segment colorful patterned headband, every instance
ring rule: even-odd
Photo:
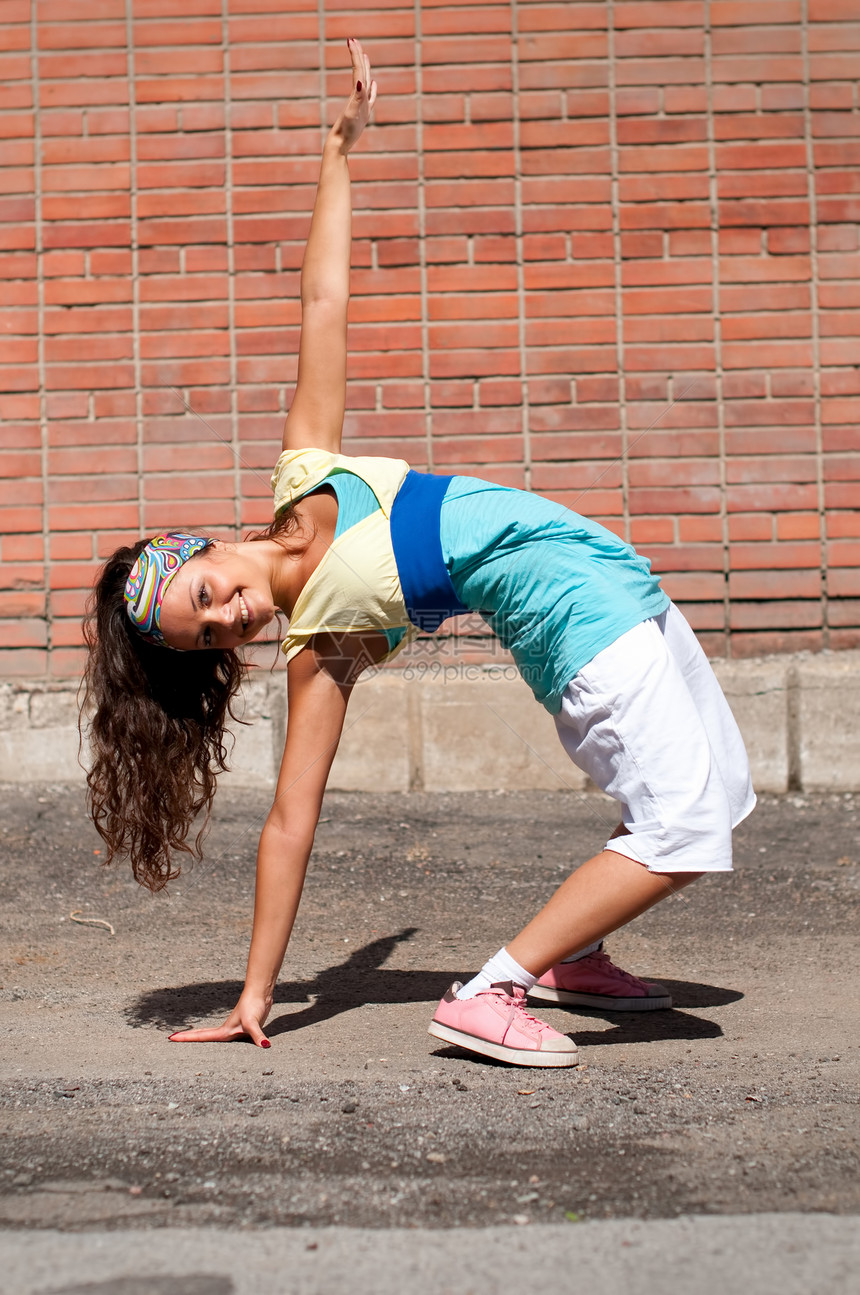
[[[214,541],[180,532],[171,532],[156,536],[146,544],[130,571],[124,593],[127,613],[133,625],[147,642],[168,647],[160,628],[161,604],[168,585],[184,563],[195,554],[211,545]]]

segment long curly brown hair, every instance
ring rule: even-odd
[[[118,855],[128,855],[135,878],[153,892],[162,890],[180,871],[172,856],[176,851],[200,859],[218,774],[227,769],[226,725],[238,719],[232,707],[249,667],[234,650],[174,651],[147,642],[132,626],[125,609],[124,590],[131,568],[148,540],[116,550],[102,569],[88,603],[82,630],[89,652],[82,684],[81,732],[89,744],[88,806],[97,830],[107,845],[106,865]],[[267,529],[248,538],[281,540],[295,530],[299,519],[287,508]],[[192,826],[202,813],[204,821],[190,840]]]

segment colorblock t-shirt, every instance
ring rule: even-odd
[[[663,612],[670,600],[650,571],[650,563],[603,526],[537,495],[466,477],[454,477],[442,503],[440,533],[443,553],[454,589],[461,601],[483,617],[515,659],[518,669],[539,700],[554,714],[560,710],[562,693],[580,669],[600,651],[637,624]]]
[[[426,517],[416,516],[417,541],[439,548],[450,581],[451,615],[466,608],[481,615],[508,650],[538,700],[553,714],[559,712],[563,691],[583,666],[633,626],[661,613],[670,602],[646,560],[606,528],[538,495],[463,476],[447,479],[434,536],[426,535]],[[333,544],[299,595],[283,647],[289,660],[315,633],[372,629],[386,633],[392,654],[418,632],[406,607],[391,524],[392,509],[406,478],[424,478],[426,474],[411,474],[403,460],[356,458],[315,450],[297,450],[281,455],[272,478],[276,511],[326,484],[335,486],[340,512]],[[339,488],[344,475],[360,479],[369,488]]]

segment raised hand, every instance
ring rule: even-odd
[[[370,117],[377,95],[377,82],[371,79],[370,61],[363,51],[360,42],[356,39],[350,38],[347,42],[352,61],[353,91],[343,111],[332,129],[332,134],[339,139],[342,153],[348,154],[360,137]]]
[[[257,995],[250,994],[246,991],[242,995],[239,1001],[222,1026],[211,1028],[205,1028],[176,1032],[169,1037],[172,1042],[230,1042],[247,1035],[255,1045],[266,1048],[271,1046],[262,1029],[271,1007],[271,1002]]]

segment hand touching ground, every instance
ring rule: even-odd
[[[263,1032],[263,1026],[271,1008],[271,999],[244,991],[236,1006],[222,1025],[218,1027],[178,1031],[170,1036],[170,1041],[179,1042],[231,1042],[244,1036],[249,1037],[255,1045],[265,1048],[272,1046]]]

